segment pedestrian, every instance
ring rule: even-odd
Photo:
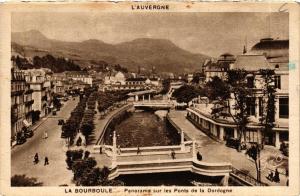
[[[49,161],[47,155],[45,158],[44,166],[47,165],[49,165]]]
[[[202,161],[202,156],[198,150],[197,155],[197,160]]]
[[[117,152],[119,156],[121,153],[121,149],[119,144],[118,148],[118,152]]]
[[[141,152],[139,146],[137,146],[137,155],[140,154],[141,154]]]
[[[102,154],[102,144],[99,149],[100,150],[100,154]]]
[[[274,178],[274,181],[278,183],[280,182],[279,172],[278,171],[276,167]]]
[[[175,159],[175,152],[172,148],[171,155],[172,159]]]
[[[274,179],[274,176],[273,171],[271,171],[268,176],[267,178],[271,181],[275,180]]]
[[[36,153],[34,157],[34,162],[36,165],[39,161],[38,153]]]
[[[47,139],[48,137],[47,131],[45,131],[44,134],[44,139]]]

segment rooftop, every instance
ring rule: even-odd
[[[238,55],[236,59],[236,61],[231,68],[232,69],[244,69],[248,71],[256,71],[263,68],[266,69],[273,69],[275,68],[271,66],[264,55],[251,55],[246,54],[242,55]]]

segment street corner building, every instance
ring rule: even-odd
[[[246,77],[248,87],[252,89],[253,95],[248,98],[246,111],[249,116],[249,121],[246,132],[246,142],[261,144],[262,138],[262,127],[260,120],[264,112],[262,104],[264,100],[262,91],[262,87],[264,82],[259,71],[263,69],[275,70],[273,85],[275,86],[275,105],[274,126],[271,132],[267,132],[265,136],[265,144],[274,146],[280,149],[280,144],[289,140],[289,82],[289,71],[288,67],[289,59],[289,40],[275,40],[271,38],[266,39],[261,39],[260,42],[254,45],[249,52],[244,51],[244,54],[234,56],[230,54],[226,53],[222,55],[215,61],[211,60],[206,61],[203,67],[203,70],[206,76],[206,81],[210,81],[215,76],[225,80],[228,70],[233,69],[241,69],[245,70],[249,73]],[[223,141],[229,138],[238,138],[239,134],[237,126],[230,116],[224,116],[215,118],[211,114],[211,109],[216,106],[203,97],[199,97],[192,101],[192,106],[187,109],[188,113],[188,119],[198,127],[217,139]],[[234,112],[235,99],[232,94],[229,100],[229,109]]]

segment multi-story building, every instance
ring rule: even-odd
[[[32,89],[33,90],[32,97],[34,101],[32,108],[35,111],[39,111],[40,113],[40,117],[44,117],[46,115],[51,112],[53,105],[52,107],[52,102],[53,86],[50,81],[52,72],[48,69],[40,68],[42,69],[34,69],[22,70],[24,73],[26,82],[30,85],[30,89]]]
[[[104,92],[106,90],[110,91],[111,90],[115,91],[122,90],[147,90],[151,89],[156,90],[160,89],[162,85],[160,79],[158,78],[129,78],[125,79],[125,82],[117,82],[110,84],[105,84],[103,88]]]
[[[23,129],[23,127],[27,127],[31,125],[32,123],[32,105],[34,101],[33,102],[32,95],[33,91],[29,88],[29,86],[26,82],[25,78],[24,73],[19,70],[15,67],[14,67],[11,72],[11,135],[12,141],[16,140],[17,133],[21,133]]]
[[[65,94],[65,87],[64,83],[65,83],[67,79],[65,74],[63,73],[53,73],[52,78],[51,76],[51,81],[53,85],[53,92],[58,95],[64,96]]]
[[[77,81],[81,81],[89,85],[92,85],[93,84],[93,80],[91,75],[88,72],[84,71],[68,71],[64,72],[64,73],[68,79],[71,79]]]
[[[104,84],[107,85],[124,85],[126,80],[125,74],[119,71],[118,72],[110,73],[106,76],[105,76],[104,80]]]
[[[226,53],[225,53],[221,55],[220,56],[217,60],[212,59],[208,60],[204,63],[203,67],[204,75],[205,73],[206,82],[210,80],[215,76],[220,77],[218,78],[225,79],[226,77],[226,71],[229,70],[230,64],[233,64],[231,63],[235,62],[235,58],[232,54]]]
[[[246,137],[246,142],[252,142],[261,143],[263,135],[262,133],[263,127],[260,122],[260,119],[264,112],[263,105],[264,99],[262,93],[262,89],[263,81],[259,71],[261,69],[270,69],[275,70],[274,85],[276,89],[275,96],[275,117],[274,126],[271,132],[265,133],[265,143],[279,148],[281,142],[288,141],[288,135],[289,126],[288,122],[289,114],[288,74],[288,51],[289,47],[288,40],[283,40],[263,39],[258,43],[252,47],[251,51],[243,55],[238,55],[234,63],[230,63],[229,69],[244,69],[249,73],[245,79],[247,82],[249,88],[253,89],[253,93],[251,97],[248,98],[246,111],[249,117],[249,122],[247,125]],[[220,140],[224,140],[229,137],[237,138],[239,133],[237,126],[230,115],[226,116],[215,117],[211,113],[213,107],[217,105],[208,102],[202,103],[198,103],[192,104],[192,107],[188,108],[188,118],[197,126],[208,134]],[[234,114],[235,110],[234,109],[235,100],[232,95],[229,101],[230,112]],[[226,76],[225,70],[222,75]],[[224,111],[225,113],[229,111]]]

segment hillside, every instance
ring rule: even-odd
[[[99,40],[92,39],[81,42],[66,42],[57,40],[49,39],[38,31],[34,30],[24,32],[18,32],[12,33],[12,48],[15,53],[24,54],[28,57],[39,56],[44,56],[48,54],[58,57],[62,57],[69,58],[73,60],[82,67],[88,66],[93,62],[105,61],[109,64],[120,64],[132,71],[136,71],[138,66],[141,66],[141,68],[150,69],[155,66],[157,71],[164,72],[177,72],[175,73],[189,72],[200,69],[207,56],[200,54],[194,54],[180,48],[170,41],[166,39],[158,39],[142,38],[133,40],[133,41],[112,45]]]

